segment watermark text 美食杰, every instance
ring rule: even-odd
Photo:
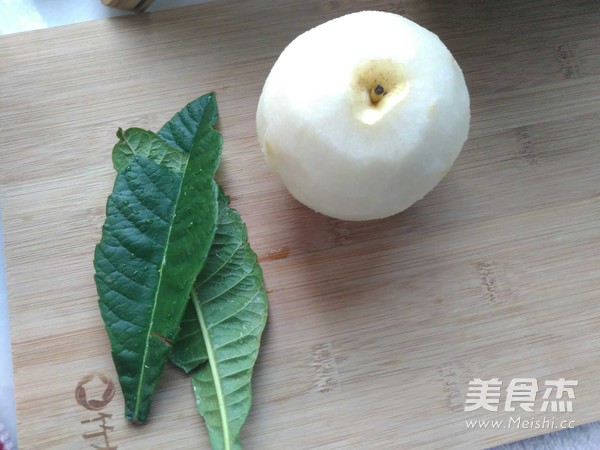
[[[541,401],[537,401],[537,395],[540,390],[540,384],[536,378],[514,378],[506,385],[504,401],[501,401],[503,382],[498,378],[486,379],[476,378],[470,381],[465,403],[464,411],[468,412],[482,409],[491,412],[501,411],[519,413],[510,416],[508,420],[496,419],[481,420],[473,419],[466,419],[467,428],[518,429],[558,429],[571,428],[575,427],[575,421],[561,417],[541,417],[524,416],[521,412],[532,413],[538,412],[551,413],[568,413],[573,411],[574,387],[578,385],[578,380],[569,380],[562,378],[544,381]],[[541,405],[536,409],[536,402]]]

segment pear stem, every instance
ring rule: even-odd
[[[381,85],[378,84],[371,90],[370,95],[370,99],[373,104],[377,103],[382,99],[385,94],[385,90],[384,89]]]

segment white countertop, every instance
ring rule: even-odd
[[[0,0],[0,34],[8,34],[88,21],[127,14],[129,13],[106,7],[98,0]],[[155,0],[147,11],[153,11],[207,2],[208,0]]]
[[[9,329],[8,308],[6,290],[3,247],[3,242],[1,230],[1,210],[0,213],[0,422],[4,427],[13,442],[16,442],[15,398],[14,400],[12,362]],[[0,435],[2,431],[0,426]]]

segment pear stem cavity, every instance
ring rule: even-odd
[[[384,89],[381,85],[378,84],[371,90],[370,95],[370,99],[373,104],[376,104],[382,99],[385,94],[385,90]]]

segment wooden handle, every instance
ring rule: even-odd
[[[110,7],[128,11],[138,12],[142,12],[149,7],[153,0],[101,0],[104,5]]]

